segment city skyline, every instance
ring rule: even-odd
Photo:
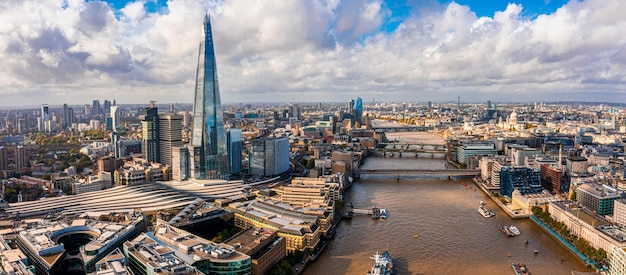
[[[364,101],[453,102],[459,95],[462,101],[481,102],[585,101],[625,103],[626,99],[625,83],[626,43],[617,38],[624,36],[626,22],[619,11],[626,7],[626,3],[614,1],[518,1],[514,4],[486,4],[473,0],[445,1],[354,1],[308,2],[256,1],[254,5],[241,1],[218,2],[208,1],[75,1],[13,1],[1,3],[0,16],[8,19],[0,24],[0,54],[5,62],[0,72],[1,98],[0,107],[48,104],[52,106],[84,104],[95,98],[117,98],[120,104],[141,104],[149,99],[164,103],[193,103],[194,65],[197,55],[197,41],[203,16],[207,12],[212,15],[214,35],[219,42],[215,47],[222,87],[222,102],[345,102],[360,96]]]

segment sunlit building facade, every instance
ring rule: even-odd
[[[190,153],[191,157],[191,177],[197,179],[227,179],[230,173],[227,143],[227,138],[224,126],[219,90],[210,19],[206,15],[204,23],[204,40],[200,43],[198,61],[193,110],[193,121],[191,143],[192,149]]]

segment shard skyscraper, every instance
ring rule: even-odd
[[[204,37],[200,44],[199,51],[193,110],[193,121],[190,154],[191,163],[190,168],[191,177],[197,179],[228,179],[230,172],[226,132],[225,131],[218,82],[215,56],[210,19],[207,14],[204,23]]]

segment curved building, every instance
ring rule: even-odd
[[[224,125],[218,82],[215,55],[210,20],[207,14],[204,23],[204,40],[200,43],[198,61],[193,110],[193,119],[191,143],[190,153],[191,161],[191,177],[198,179],[227,179],[230,173],[227,145],[227,138]]]

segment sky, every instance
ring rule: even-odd
[[[530,102],[585,101],[626,103],[626,1],[620,0],[460,0],[456,1],[438,0],[244,0],[222,1],[196,0],[2,0],[0,6],[0,106],[35,106],[41,104],[87,104],[94,100],[114,99],[121,104],[146,103],[153,99],[160,103],[192,103],[199,46],[204,15],[210,13],[215,46],[220,92],[223,103],[286,102],[341,102],[360,97],[366,102],[438,102],[455,101],[460,96],[462,102]]]

